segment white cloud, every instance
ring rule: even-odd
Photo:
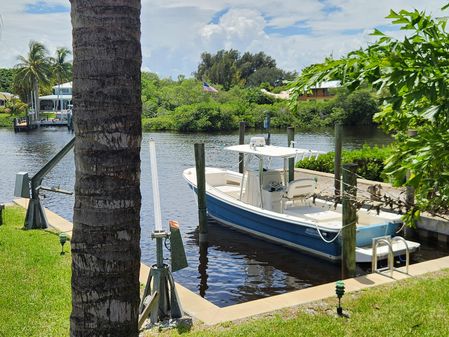
[[[175,78],[180,73],[188,75],[195,71],[203,51],[214,52],[220,49],[235,49],[254,52],[263,51],[276,59],[279,66],[289,70],[298,70],[311,63],[318,62],[326,56],[332,54],[337,57],[353,49],[366,45],[371,38],[368,34],[374,27],[390,23],[384,18],[388,13],[390,8],[423,9],[441,16],[439,8],[444,4],[440,1],[434,0],[419,1],[415,0],[303,0],[299,2],[295,0],[272,1],[266,0],[166,0],[142,0],[142,35],[143,69],[150,69],[164,76],[171,76]],[[3,26],[0,38],[0,67],[9,67],[15,65],[17,55],[26,53],[29,40],[36,40],[44,43],[52,53],[59,46],[71,47],[71,26],[69,13],[45,14],[29,14],[24,12],[25,6],[34,0],[0,0],[0,14],[3,19]],[[52,6],[69,5],[67,0],[51,0],[45,2]],[[299,23],[304,30],[296,30],[291,27]],[[221,17],[216,17],[217,13],[222,13]],[[270,34],[270,29],[277,33]]]
[[[205,48],[214,50],[221,49],[228,49],[233,48],[239,50],[247,49],[251,45],[253,41],[257,41],[266,39],[266,35],[264,32],[264,28],[266,24],[265,20],[261,13],[256,10],[244,9],[231,9],[225,14],[223,16],[217,24],[208,24],[202,27],[199,32],[200,40]]]

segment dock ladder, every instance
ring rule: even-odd
[[[383,237],[373,238],[372,245],[372,272],[381,274],[392,278],[394,270],[395,271],[403,273],[405,272],[394,267],[394,257],[393,244],[396,242],[401,242],[405,245],[406,263],[406,269],[405,274],[408,274],[409,268],[410,257],[409,248],[407,242],[402,236],[397,236],[392,238],[389,236],[381,236]],[[378,268],[378,247],[385,244],[388,248],[388,262],[387,266],[382,268]],[[386,275],[389,271],[390,275]]]

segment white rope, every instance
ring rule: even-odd
[[[320,228],[317,223],[314,223],[317,231],[322,240],[327,243],[331,243],[335,241],[340,235],[343,229],[344,228],[349,226],[356,225],[356,223],[351,223],[341,227],[338,232],[334,238],[330,240],[325,239],[321,233]]]
[[[319,235],[323,241],[329,244],[333,242],[338,238],[341,233],[341,231],[342,229],[339,230],[334,238],[330,240],[325,239],[321,233],[319,228],[317,224],[315,222],[316,229]]]

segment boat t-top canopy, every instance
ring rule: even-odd
[[[294,158],[298,156],[316,156],[324,152],[306,149],[268,145],[262,146],[253,146],[249,144],[245,144],[243,145],[237,145],[226,147],[225,150],[241,153],[254,155],[262,157],[284,158]]]

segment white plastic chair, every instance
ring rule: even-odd
[[[316,179],[312,178],[305,178],[301,179],[294,180],[289,183],[288,184],[284,194],[282,197],[282,211],[287,208],[287,203],[290,202],[293,206],[296,201],[298,201],[303,203],[315,193],[317,183]]]

